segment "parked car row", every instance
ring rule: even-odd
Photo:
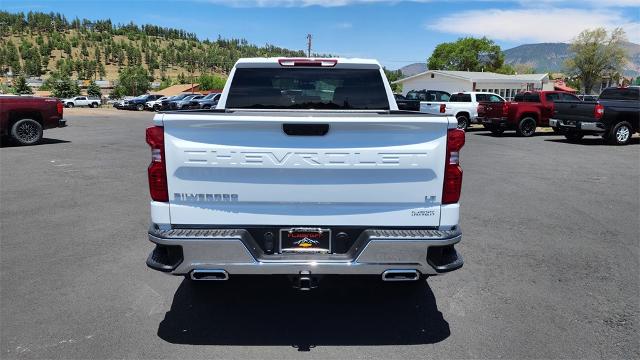
[[[513,130],[520,136],[527,137],[534,135],[537,128],[550,126],[555,132],[563,135],[571,141],[578,141],[586,135],[600,135],[612,144],[627,144],[634,133],[640,131],[638,123],[640,116],[640,99],[638,94],[640,87],[634,86],[622,88],[609,88],[604,90],[600,96],[588,95],[577,96],[571,93],[560,91],[527,91],[516,94],[511,102],[496,94],[484,92],[464,92],[453,94],[437,90],[413,90],[408,92],[406,97],[396,94],[396,102],[401,110],[419,111],[424,113],[454,115],[458,120],[458,127],[465,130],[472,123],[479,123],[496,135],[501,135],[504,131]]]
[[[146,94],[134,98],[130,98],[112,103],[114,107],[119,109],[136,110],[140,111],[147,110],[159,111],[166,110],[208,109],[215,107],[220,97],[220,93],[211,93],[206,95],[189,93],[185,93],[173,96],[166,96],[155,94]]]

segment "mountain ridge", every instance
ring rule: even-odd
[[[543,73],[550,72],[562,72],[564,69],[564,63],[571,55],[569,43],[556,42],[558,43],[540,43],[524,44],[502,51],[505,55],[505,63],[510,65],[519,64],[526,64],[531,66],[535,72]],[[630,42],[624,42],[623,46],[627,52],[628,57],[628,61],[624,68],[624,75],[634,77],[640,75],[640,45]],[[414,63],[399,68],[405,78],[427,70],[426,63]]]

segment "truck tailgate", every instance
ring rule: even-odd
[[[583,121],[594,121],[594,110],[597,102],[566,101],[556,101],[554,104],[554,113],[553,118],[564,120]]]
[[[447,105],[446,104],[445,102],[439,102],[435,101],[431,102],[425,101],[421,101],[420,104],[420,112],[429,114],[442,115],[441,110],[440,111],[442,103],[443,104]]]
[[[448,118],[419,115],[363,114],[328,113],[311,115],[307,112],[277,112],[253,114],[246,113],[179,113],[158,115],[155,122],[164,126],[171,224],[262,225],[363,225],[390,226],[435,226],[439,225],[448,122]],[[326,135],[288,135],[284,129],[315,129],[316,124],[329,127]]]

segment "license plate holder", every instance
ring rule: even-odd
[[[286,229],[280,229],[280,236],[279,247],[280,253],[287,254],[327,254],[331,253],[331,230],[322,228],[290,228]]]

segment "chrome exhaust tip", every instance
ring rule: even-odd
[[[420,279],[420,272],[416,270],[387,270],[382,273],[382,281],[416,281]]]
[[[229,274],[224,270],[193,270],[190,275],[191,280],[199,280],[220,281],[229,280]]]

